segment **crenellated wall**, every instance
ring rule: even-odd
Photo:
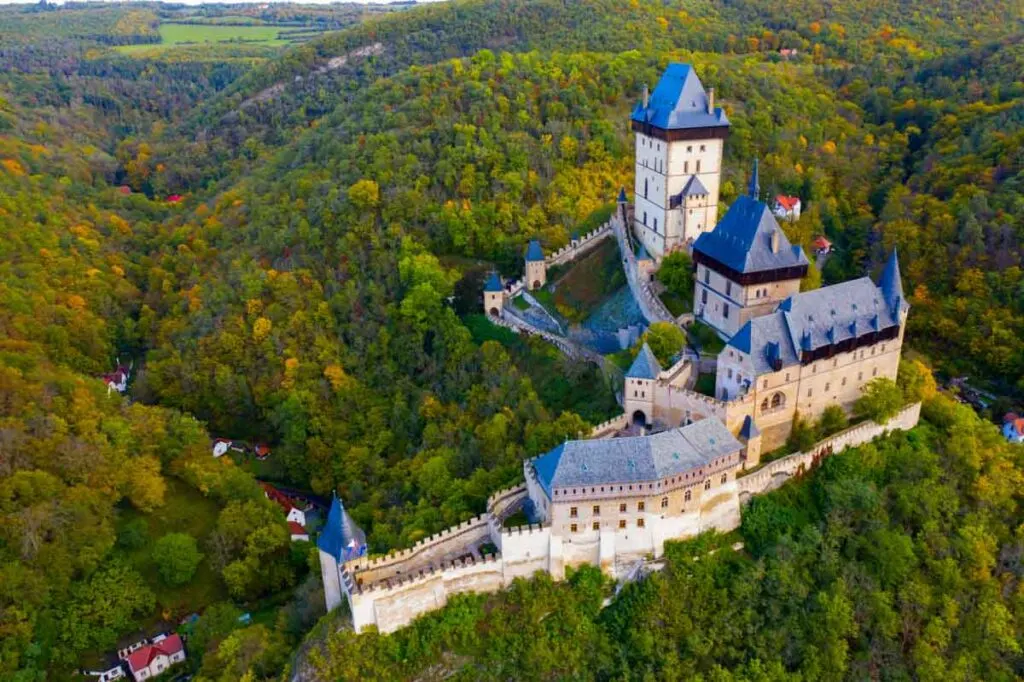
[[[606,238],[612,235],[610,222],[607,222],[580,238],[573,240],[567,245],[545,259],[546,264],[548,268],[566,263],[577,258],[593,248]]]
[[[774,490],[791,478],[802,474],[811,469],[824,457],[868,442],[888,432],[898,430],[908,430],[917,425],[920,415],[921,403],[916,403],[905,408],[883,425],[870,421],[860,423],[819,442],[806,452],[795,453],[770,462],[759,469],[737,480],[741,502],[746,502],[753,495]]]
[[[666,540],[688,537],[710,529],[729,531],[740,525],[740,505],[753,495],[769,491],[813,468],[822,457],[867,442],[887,432],[913,428],[918,422],[921,404],[913,404],[882,425],[871,422],[860,423],[816,444],[809,451],[780,458],[749,474],[712,488],[711,492],[695,498],[696,507],[681,514],[665,514],[652,498],[643,528],[632,523],[627,531],[605,530],[562,537],[551,527],[542,492],[528,462],[523,463],[526,483],[491,494],[486,513],[417,543],[414,547],[377,558],[360,558],[337,567],[328,555],[320,553],[326,587],[333,579],[332,571],[337,568],[338,581],[349,602],[356,631],[375,625],[383,634],[403,627],[422,614],[444,606],[452,595],[464,592],[492,592],[508,586],[514,580],[543,570],[558,580],[564,578],[565,567],[592,563],[614,576],[617,563],[630,562],[649,554],[659,555]],[[535,501],[542,523],[504,529],[502,522],[528,499]],[[702,395],[697,404],[722,411],[722,402]],[[481,555],[478,550],[486,542],[493,543],[499,552]]]

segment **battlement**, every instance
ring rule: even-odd
[[[610,435],[626,427],[629,422],[629,418],[627,414],[623,413],[615,417],[593,427],[588,437],[591,438],[599,438]]]
[[[546,266],[551,267],[569,262],[594,247],[604,239],[612,234],[610,222],[607,222],[580,238],[573,240],[545,259]]]
[[[450,543],[452,540],[479,528],[485,527],[489,518],[489,514],[481,514],[471,519],[445,529],[429,537],[416,542],[412,547],[401,550],[396,550],[385,555],[374,557],[360,557],[349,561],[344,564],[345,569],[357,574],[372,569],[381,569],[402,564],[410,561],[422,553],[444,543]]]
[[[523,525],[507,528],[504,527],[500,528],[500,533],[504,536],[510,536],[515,535],[519,536],[547,532],[549,527],[539,523],[531,523]]]

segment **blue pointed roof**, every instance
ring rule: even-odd
[[[901,307],[906,304],[903,292],[899,263],[896,249],[894,248],[891,253],[880,278],[878,285],[884,295],[886,303],[892,308]]]
[[[525,258],[528,261],[532,262],[545,260],[542,248],[538,240],[531,240],[528,245]]]
[[[733,202],[726,214],[711,232],[702,233],[694,243],[694,250],[739,273],[749,273],[804,266],[808,266],[809,262],[801,247],[791,244],[767,205],[743,194]],[[778,232],[778,249],[772,250],[772,235]]]
[[[500,279],[498,275],[495,271],[492,271],[484,284],[484,291],[494,293],[503,291],[503,287]]]
[[[666,130],[729,126],[729,122],[722,108],[715,108],[713,112],[708,111],[709,103],[707,94],[693,67],[689,64],[671,63],[660,78],[645,108],[643,102],[638,103],[631,114],[631,120],[641,123],[645,123]]]
[[[689,425],[648,436],[568,441],[533,460],[532,465],[540,485],[551,499],[553,488],[615,484],[629,484],[659,480],[701,468],[722,457],[738,454],[743,447],[718,418],[711,417]]]
[[[364,532],[356,526],[345,510],[343,505],[338,497],[334,494],[325,525],[321,531],[316,544],[320,550],[334,557],[337,562],[341,563],[365,554],[366,550],[366,540]]]
[[[661,366],[648,344],[644,342],[643,346],[627,372],[625,376],[629,378],[648,379],[655,379],[661,371]]]
[[[617,203],[627,203],[628,199],[624,189],[624,187],[621,187],[617,197]]]
[[[749,415],[747,415],[742,426],[739,434],[741,438],[749,441],[752,438],[759,436],[761,432],[760,431],[754,422],[753,418]]]
[[[728,340],[728,345],[744,353],[751,353],[751,333],[752,326],[749,320]]]

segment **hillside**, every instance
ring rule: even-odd
[[[899,0],[845,3],[458,0],[379,14],[352,6],[235,8],[246,20],[330,30],[294,46],[223,44],[150,51],[174,9],[146,6],[0,7],[0,581],[0,679],[65,679],[122,644],[200,611],[187,668],[201,680],[277,679],[323,610],[316,560],[305,543],[290,543],[283,517],[258,489],[254,475],[318,496],[337,491],[378,552],[405,546],[481,512],[489,493],[518,481],[522,462],[613,415],[614,394],[594,365],[568,360],[542,341],[515,337],[474,314],[484,272],[518,276],[523,246],[533,237],[554,250],[632,179],[633,149],[626,114],[670,60],[693,63],[729,115],[722,203],[739,195],[756,156],[764,192],[798,194],[808,208],[786,233],[805,248],[820,233],[837,245],[823,272],[826,283],[877,272],[888,250],[898,248],[911,309],[907,344],[943,377],[966,374],[999,397],[981,418],[937,399],[919,430],[837,457],[807,482],[756,502],[741,532],[747,549],[692,561],[710,539],[676,547],[667,572],[628,589],[608,609],[599,609],[607,587],[589,570],[562,586],[538,580],[493,598],[465,598],[396,637],[333,635],[322,658],[302,659],[324,679],[697,677],[708,679],[1015,678],[1021,672],[1019,449],[1001,445],[986,420],[1024,403],[1024,47],[1020,3],[947,0],[926,8]],[[152,546],[174,531],[190,536],[200,562],[182,585],[161,577]],[[272,444],[270,460],[210,456],[211,436]],[[127,395],[109,392],[101,379],[121,361],[132,364]],[[208,5],[192,19],[224,22],[224,7]]]

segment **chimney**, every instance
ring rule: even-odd
[[[647,110],[649,99],[649,94],[648,85],[644,84],[642,98],[643,108]]]
[[[707,90],[708,110],[708,114],[713,115],[715,110],[714,102],[715,92],[713,86]]]
[[[771,249],[773,253],[779,253],[780,242],[779,229],[777,228],[772,231],[771,238]]]

